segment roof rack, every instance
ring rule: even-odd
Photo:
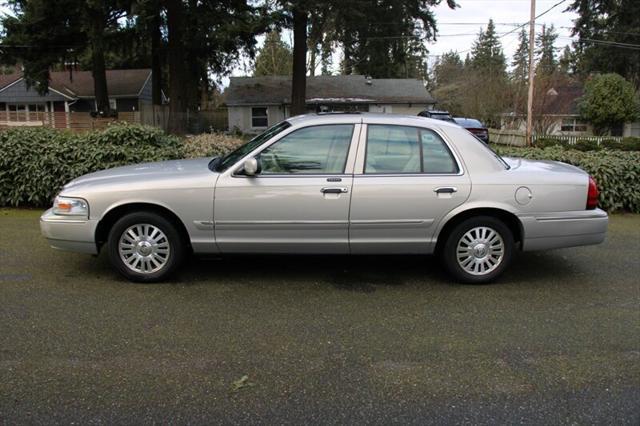
[[[316,112],[317,115],[330,115],[349,114],[360,114],[363,112],[357,111],[328,111],[324,112]]]

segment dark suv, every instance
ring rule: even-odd
[[[418,112],[418,116],[446,121],[453,122],[455,123],[454,119],[448,111],[436,110],[425,110],[419,113]]]

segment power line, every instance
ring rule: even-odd
[[[568,0],[560,0],[560,1],[556,3],[538,15],[534,17],[534,21],[535,20],[543,16],[561,4],[567,1]],[[525,27],[523,26],[529,25],[531,21],[530,20],[520,25],[519,26],[499,37],[500,38],[502,38],[509,34],[513,33],[519,29]],[[459,54],[468,52],[474,49],[466,49],[466,50],[460,52],[456,52]]]
[[[599,44],[605,46],[630,49],[633,50],[640,50],[640,44],[636,44],[619,42],[607,40],[597,39],[592,39],[582,38],[576,41],[581,42],[585,42],[595,44]],[[558,37],[560,38],[573,40],[572,38],[568,37]]]

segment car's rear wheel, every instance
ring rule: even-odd
[[[491,282],[502,274],[511,261],[514,248],[514,239],[512,233],[506,225],[498,219],[490,216],[481,216],[467,219],[455,226],[448,235],[442,251],[443,260],[448,270],[458,281],[473,284],[482,284]]]
[[[156,282],[164,280],[171,275],[180,264],[184,256],[185,245],[178,230],[171,222],[161,215],[151,212],[136,212],[125,215],[114,224],[110,231],[108,241],[108,251],[110,260],[115,269],[129,280],[136,282]]]

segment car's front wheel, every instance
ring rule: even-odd
[[[443,260],[449,272],[458,280],[465,283],[480,284],[491,282],[501,275],[510,263],[514,248],[514,240],[512,232],[503,222],[496,218],[488,216],[481,216],[467,219],[455,226],[448,235],[442,251]]]
[[[164,217],[154,212],[135,212],[126,215],[119,219],[110,230],[108,241],[108,251],[110,261],[116,270],[128,279],[135,282],[157,282],[165,279],[174,272],[181,262],[184,256],[185,248],[180,234],[174,225]]]

